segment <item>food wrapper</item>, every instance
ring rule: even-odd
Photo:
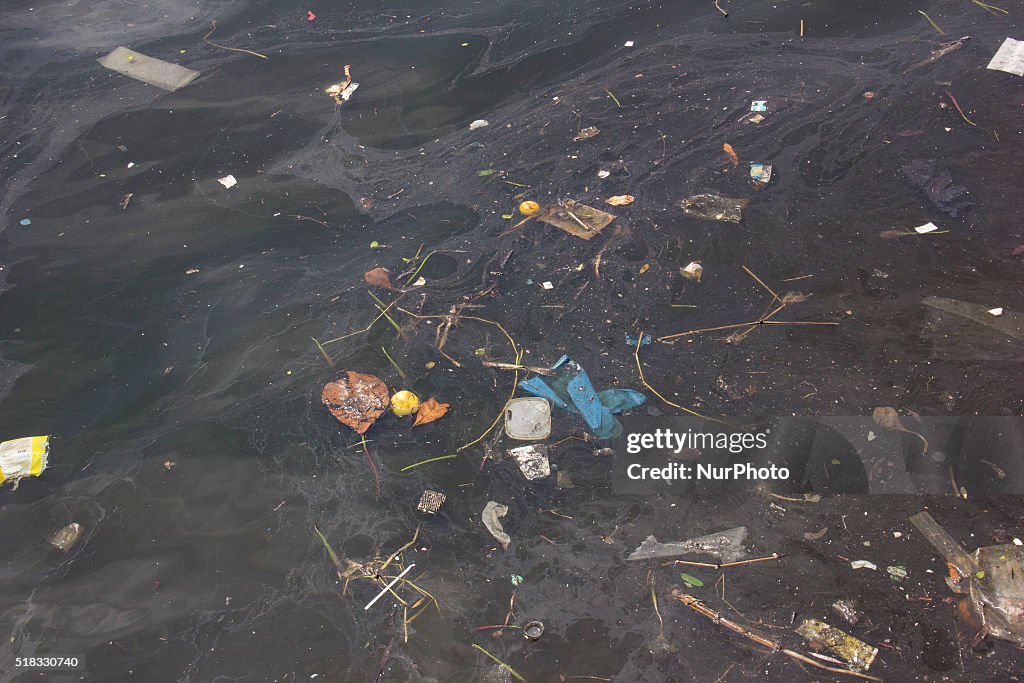
[[[10,481],[16,484],[23,476],[39,476],[48,467],[49,441],[49,436],[33,436],[0,442],[0,484]]]

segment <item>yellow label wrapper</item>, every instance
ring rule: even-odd
[[[0,485],[8,480],[15,482],[25,476],[38,476],[48,467],[49,441],[49,436],[33,436],[0,442]]]

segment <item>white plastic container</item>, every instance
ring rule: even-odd
[[[520,440],[539,440],[546,439],[551,433],[551,410],[549,400],[539,397],[526,397],[510,400],[505,409],[505,432],[510,438]]]

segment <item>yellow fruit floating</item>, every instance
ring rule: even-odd
[[[403,417],[413,414],[419,408],[420,402],[419,398],[412,392],[407,390],[403,390],[395,393],[391,398],[391,408],[393,413],[397,416]]]
[[[537,212],[540,208],[539,203],[532,201],[525,201],[520,204],[518,208],[521,214],[528,216],[533,214]]]

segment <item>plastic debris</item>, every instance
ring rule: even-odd
[[[71,523],[56,532],[49,540],[50,545],[55,549],[63,552],[67,552],[77,543],[81,536],[83,531],[81,525],[77,523]]]
[[[417,411],[420,406],[420,400],[413,392],[406,390],[402,390],[397,392],[391,397],[390,402],[392,412],[397,416],[402,417],[410,415]]]
[[[218,179],[218,182],[228,189],[237,185],[237,181],[233,175],[228,175]]]
[[[837,657],[847,663],[851,670],[861,672],[867,671],[871,665],[878,652],[877,648],[870,646],[856,638],[822,621],[810,619],[803,621],[796,632],[805,638],[809,644],[824,647]]]
[[[983,547],[970,554],[926,512],[920,512],[909,519],[950,566],[950,577],[945,581],[953,592],[969,595],[969,608],[986,633],[1024,646],[1024,547],[1014,544],[1009,544]]]
[[[750,163],[750,177],[755,184],[759,186],[767,185],[770,181],[772,176],[772,165],[761,163]]]
[[[995,316],[997,317],[1002,315],[1003,314],[1003,310],[1000,306],[996,308],[992,308],[987,311],[990,315]]]
[[[375,376],[345,370],[333,381],[326,384],[322,392],[322,401],[337,420],[361,435],[387,410],[389,403],[389,392],[384,382]]]
[[[694,280],[700,282],[703,272],[703,268],[700,262],[695,261],[690,263],[686,266],[680,269],[680,275],[686,279]]]
[[[832,611],[851,625],[855,625],[859,623],[863,615],[857,608],[855,603],[851,600],[838,600],[831,604]]]
[[[316,19],[316,15],[311,11],[307,9],[307,20],[309,21],[313,21]]]
[[[611,172],[607,170],[602,170],[597,171],[597,177],[603,179],[608,178],[611,174]]]
[[[554,289],[554,285],[553,283],[549,281],[544,281],[546,282],[541,283],[541,287],[546,290],[552,290]]]
[[[527,623],[523,628],[524,637],[534,642],[544,635],[545,627],[542,621],[534,620]]]
[[[931,222],[927,223],[927,224],[913,228],[915,232],[921,234],[925,234],[937,231],[939,228]]]
[[[950,171],[938,167],[936,160],[915,160],[903,166],[902,170],[909,182],[923,192],[930,202],[943,212],[955,218],[963,211],[971,206],[971,202],[966,199],[967,191],[966,187],[953,184]]]
[[[30,226],[32,223],[31,219],[26,218],[19,220],[19,224],[22,226]]]
[[[924,305],[968,319],[999,331],[1015,339],[1024,340],[1024,315],[1010,311],[1003,311],[999,316],[989,313],[989,309],[985,306],[957,300],[938,297],[927,297],[921,301]]]
[[[1007,37],[1002,44],[987,66],[987,69],[997,70],[1013,74],[1017,76],[1024,76],[1024,42]]]
[[[48,467],[49,445],[49,436],[33,436],[0,442],[0,484],[10,481],[16,488],[21,478],[27,476],[39,476]]]
[[[892,580],[899,581],[906,578],[908,574],[906,567],[900,565],[896,566],[887,566],[887,572]]]
[[[432,396],[422,403],[417,410],[413,427],[424,425],[435,421],[446,415],[450,408],[450,404],[439,402],[436,398]]]
[[[547,399],[536,397],[524,397],[510,400],[505,409],[505,432],[510,438],[520,440],[539,440],[547,438],[551,431],[551,406]]]
[[[756,100],[751,102],[750,112],[767,112],[767,100]]]
[[[738,223],[742,221],[743,211],[749,203],[750,199],[733,199],[710,194],[700,194],[686,198],[680,202],[680,206],[687,215],[703,219]]]
[[[580,130],[576,136],[574,137],[574,141],[582,141],[594,137],[599,134],[600,130],[594,126],[590,126]]]
[[[482,513],[482,519],[483,523],[489,532],[501,545],[506,551],[511,543],[511,539],[504,530],[499,518],[505,517],[508,512],[508,506],[492,501],[488,501]]]
[[[628,346],[635,348],[638,344],[642,347],[648,345],[652,342],[652,336],[645,333],[639,340],[626,332],[625,337],[625,341]]]
[[[511,449],[508,453],[516,462],[525,478],[532,481],[545,478],[551,475],[551,470],[546,447],[530,445]]]
[[[135,79],[169,91],[174,91],[186,85],[199,76],[199,72],[144,55],[124,47],[117,47],[111,53],[97,60],[102,66]]]
[[[482,119],[472,121],[469,125],[469,131],[477,130],[481,128],[489,126],[489,121]]]
[[[336,104],[341,104],[348,101],[360,84],[352,81],[350,63],[344,66],[344,80],[328,87],[323,91],[333,98]]]
[[[419,502],[416,507],[418,511],[429,514],[437,514],[441,508],[446,499],[446,494],[429,490],[425,490],[422,494]]]
[[[602,439],[613,438],[621,433],[623,427],[612,415],[642,405],[647,398],[639,392],[629,389],[613,389],[596,392],[585,370],[577,364],[567,355],[563,355],[551,368],[555,375],[549,378],[534,377],[520,382],[519,386],[528,393],[547,399],[560,408],[582,415],[591,433]]]
[[[552,225],[568,233],[588,241],[597,235],[609,224],[614,220],[617,216],[567,198],[560,203],[550,207],[538,216],[539,221]]]
[[[851,562],[851,568],[856,570],[857,569],[869,569],[877,572],[877,565],[869,561],[865,560],[856,560]]]
[[[743,545],[747,535],[747,527],[738,527],[680,542],[659,543],[654,536],[648,536],[642,544],[626,558],[631,561],[664,558],[693,553],[710,555],[725,563],[734,562],[744,559],[746,551]]]

